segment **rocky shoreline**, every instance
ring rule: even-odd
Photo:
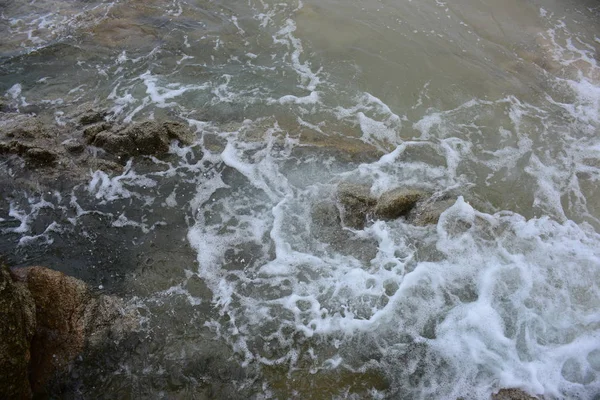
[[[167,153],[172,140],[189,145],[194,141],[194,133],[185,125],[178,121],[146,121],[130,124],[121,124],[111,121],[110,115],[106,112],[83,107],[85,111],[77,112],[66,122],[57,123],[38,115],[0,111],[0,155],[8,156],[7,163],[24,166],[29,170],[45,169],[35,177],[44,180],[48,180],[59,176],[79,180],[87,178],[90,170],[100,169],[109,172],[120,172],[129,157],[144,155],[158,156]]]
[[[11,269],[3,265],[0,272],[0,314],[4,322],[0,327],[3,337],[11,338],[0,345],[0,375],[6,384],[0,384],[0,398],[23,398],[52,395],[54,385],[61,382],[79,356],[86,351],[101,351],[107,340],[117,343],[128,333],[139,329],[140,317],[135,310],[128,309],[122,299],[97,293],[81,280],[44,267],[23,267]],[[33,187],[37,190],[61,190],[89,180],[90,171],[102,170],[110,174],[121,174],[125,163],[132,157],[149,156],[166,156],[172,143],[193,144],[195,135],[186,125],[178,121],[146,121],[130,124],[122,124],[112,121],[109,113],[88,107],[73,113],[63,125],[32,114],[19,113],[0,105],[0,158],[9,166],[4,171],[11,171],[12,176],[0,176],[0,189]],[[372,243],[347,244],[355,240],[347,229],[362,229],[378,220],[405,219],[408,223],[418,226],[436,224],[441,214],[454,203],[456,195],[436,196],[416,188],[395,188],[377,196],[372,196],[370,186],[352,182],[342,182],[331,199],[312,205],[313,233],[336,248],[351,248],[357,252],[357,257],[368,257],[374,247]],[[534,398],[517,389],[504,389],[491,397],[495,400],[526,400]]]

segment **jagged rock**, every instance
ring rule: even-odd
[[[28,376],[28,367],[30,359],[30,342],[33,336],[35,328],[35,306],[32,298],[25,286],[20,283],[13,282],[7,267],[0,264],[0,372],[0,399],[22,399],[31,397],[31,391]]]
[[[333,250],[339,253],[349,254],[356,258],[367,262],[373,259],[377,253],[377,242],[369,239],[359,238],[353,233],[343,228],[340,216],[340,211],[333,201],[323,201],[313,205],[311,212],[311,234],[319,241],[326,244]]]
[[[49,269],[38,267],[15,269],[14,274],[26,284],[34,299],[36,310],[37,329],[31,344],[31,374],[30,379],[32,388],[35,393],[41,392],[48,381],[56,372],[62,370],[83,350],[84,342],[84,330],[80,321],[85,305],[91,298],[86,285],[81,281]]]
[[[365,225],[368,214],[372,212],[373,208],[377,202],[370,194],[370,187],[363,185],[348,183],[343,183],[338,186],[337,197],[338,201],[342,208],[342,220],[346,226],[356,229],[363,229]]]
[[[119,173],[119,174],[123,172],[123,165],[119,164],[115,162],[99,158],[89,160],[89,164],[92,170],[101,170],[107,173]]]
[[[417,204],[417,202],[427,197],[426,193],[421,191],[410,189],[399,188],[387,192],[381,195],[377,202],[375,209],[375,214],[378,218],[387,219],[395,219],[405,215]]]
[[[492,395],[492,400],[538,400],[538,398],[531,396],[525,392],[519,389],[502,389],[497,393]]]
[[[117,155],[156,155],[168,152],[171,140],[178,140],[182,143],[187,144],[191,144],[193,140],[193,135],[189,128],[178,122],[165,122],[161,123],[153,121],[147,121],[141,123],[132,125],[117,132],[108,131],[104,129],[98,132],[89,131],[85,137],[88,143],[102,148],[108,152]]]
[[[455,199],[433,200],[429,199],[429,200],[417,204],[417,206],[412,209],[408,215],[407,219],[411,223],[418,226],[423,226],[433,224],[437,224],[441,214],[455,203]]]
[[[107,296],[94,296],[86,284],[82,281],[59,272],[42,267],[28,267],[13,270],[13,277],[27,286],[35,304],[36,330],[31,343],[31,358],[30,379],[31,387],[34,393],[43,393],[47,383],[54,375],[63,371],[83,350],[87,344],[95,345],[112,333],[114,337],[126,327],[131,327],[137,319],[132,313],[123,321],[123,304],[121,300]]]
[[[100,122],[104,121],[104,119],[108,114],[104,111],[88,110],[85,114],[80,117],[79,121],[81,125],[89,125]]]
[[[62,143],[65,148],[69,153],[76,154],[82,153],[85,149],[85,145],[77,140],[75,139],[68,139]]]
[[[101,132],[111,129],[111,125],[106,123],[97,123],[99,124],[95,124],[88,127],[83,130],[83,138],[87,141],[93,140],[94,137]]]
[[[37,118],[33,116],[25,114],[10,113],[4,115],[2,120],[0,122],[0,131],[6,138],[13,139],[20,141],[30,141],[40,139],[50,139],[56,136],[57,132],[55,128],[45,125]]]
[[[28,115],[16,114],[5,114],[0,121],[0,154],[13,154],[22,157],[30,167],[47,167],[56,165],[58,161],[58,154],[51,148],[50,143],[57,134],[53,127],[46,127],[36,118]]]
[[[139,324],[139,318],[136,312],[124,312],[125,306],[123,300],[114,296],[104,296],[93,297],[90,302],[86,305],[82,321],[85,328],[86,345],[98,346],[107,338],[116,339],[120,339],[125,332],[130,332],[136,330]]]
[[[50,150],[36,146],[32,144],[22,142],[15,140],[8,143],[0,143],[0,154],[5,153],[15,154],[23,157],[29,166],[42,167],[52,166],[56,164],[58,157],[56,153]]]
[[[29,147],[23,154],[26,161],[30,164],[34,166],[52,166],[56,164],[58,157],[56,153],[50,150],[33,146],[35,147]]]

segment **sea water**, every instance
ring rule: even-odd
[[[270,1],[13,1],[0,3],[0,91],[6,104],[25,113],[33,103],[61,125],[74,108],[85,103],[109,111],[111,120],[126,123],[152,119],[177,118],[189,124],[198,139],[189,147],[172,146],[169,157],[129,159],[122,174],[91,170],[87,182],[61,191],[16,188],[3,196],[0,218],[3,251],[14,264],[46,263],[124,297],[142,316],[141,332],[78,360],[67,391],[72,396],[146,398],[403,398],[486,399],[501,388],[518,388],[548,398],[598,399],[600,395],[600,135],[600,7],[593,1],[528,0],[524,1]],[[374,197],[399,186],[419,189],[452,200],[436,225],[416,226],[405,220],[369,220],[363,229],[347,228],[336,219],[336,191],[342,181],[367,185]],[[4,164],[3,180],[12,174]]]

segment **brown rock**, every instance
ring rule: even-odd
[[[80,320],[85,308],[85,304],[90,301],[91,296],[85,283],[56,271],[41,267],[29,267],[14,270],[14,274],[18,279],[26,284],[35,302],[37,326],[31,345],[31,370],[30,381],[34,393],[42,392],[46,384],[55,373],[64,369],[83,349],[85,338],[85,332]]]
[[[31,297],[25,286],[20,283],[13,282],[7,267],[0,265],[0,375],[0,399],[24,399],[32,397],[28,376],[28,366],[30,358],[30,341],[33,336],[35,328],[35,306]]]
[[[407,214],[417,203],[419,201],[427,196],[427,194],[421,191],[409,189],[398,188],[387,192],[381,195],[375,208],[375,214],[378,218],[387,219],[395,219]]]
[[[82,153],[85,149],[85,145],[77,140],[75,139],[70,139],[68,140],[67,140],[62,143],[65,148],[69,153],[76,154]]]
[[[0,143],[0,154],[4,153],[15,154],[23,157],[29,166],[40,167],[52,166],[56,164],[58,156],[55,152],[30,144],[14,140],[8,143]]]
[[[25,151],[24,156],[25,160],[31,165],[36,166],[52,166],[57,163],[58,155],[54,152],[50,150],[38,147],[30,147]]]
[[[109,130],[112,126],[110,124],[102,123],[98,123],[100,124],[95,124],[85,128],[83,131],[83,138],[87,141],[93,140],[94,137],[98,134],[103,131]]]
[[[531,396],[525,392],[519,389],[502,389],[497,393],[492,395],[492,400],[538,400],[538,398]]]
[[[13,275],[27,286],[35,304],[37,327],[31,343],[31,360],[30,377],[31,387],[34,393],[43,393],[48,382],[56,374],[64,371],[69,364],[81,353],[87,344],[94,345],[99,344],[109,335],[117,338],[125,330],[133,329],[137,320],[137,314],[131,313],[124,316],[122,300],[109,296],[94,296],[83,281],[43,267],[28,267],[13,270]]]
[[[194,138],[193,133],[184,125],[178,122],[169,121],[161,123],[153,121],[147,121],[138,124],[134,124],[117,132],[107,131],[103,125],[93,130],[86,130],[84,136],[88,143],[102,148],[108,152],[117,155],[158,155],[168,152],[171,140],[177,140],[185,144],[191,144]]]
[[[103,111],[88,110],[85,114],[80,117],[79,121],[81,125],[88,125],[104,121],[104,119],[107,115],[107,113]]]
[[[338,201],[342,208],[342,220],[345,225],[357,229],[363,229],[365,225],[368,214],[372,212],[373,208],[376,204],[376,200],[370,195],[370,187],[363,185],[348,183],[342,183],[338,186],[337,197]]]
[[[139,154],[134,143],[133,138],[126,134],[110,132],[111,131],[102,131],[88,139],[88,143],[101,148],[112,154],[119,155],[125,154],[134,155]]]
[[[454,199],[446,199],[444,200],[428,200],[419,204],[411,210],[407,217],[409,222],[418,226],[423,226],[433,224],[437,224],[442,213],[456,202]]]

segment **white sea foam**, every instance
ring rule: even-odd
[[[103,203],[119,199],[134,197],[142,198],[144,197],[135,192],[130,191],[127,187],[139,187],[146,188],[156,186],[156,181],[148,177],[142,175],[138,175],[132,167],[132,161],[129,160],[122,174],[117,176],[109,176],[106,172],[99,170],[92,173],[92,178],[88,185],[88,191]],[[148,199],[147,202],[152,202],[152,199]]]

